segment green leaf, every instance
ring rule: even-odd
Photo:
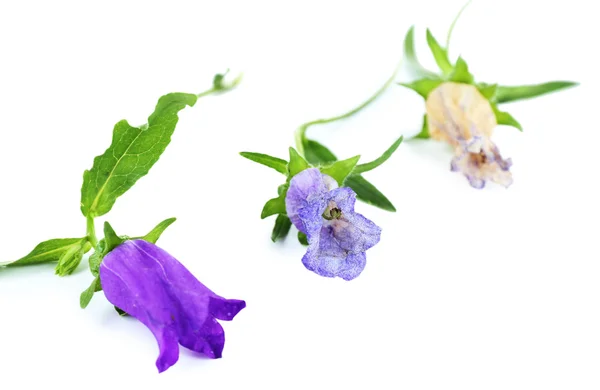
[[[72,246],[66,251],[61,256],[55,269],[55,273],[60,276],[64,276],[69,275],[78,267],[85,253],[86,253],[91,249],[91,245],[86,238],[81,240],[78,244]]]
[[[457,61],[453,71],[450,75],[450,81],[467,84],[472,84],[474,80],[473,75],[469,71],[467,63],[460,56]]]
[[[84,247],[87,242],[87,237],[82,238],[54,239],[45,241],[37,245],[30,253],[18,260],[9,263],[5,266],[19,266],[44,263],[49,262],[57,262],[67,253],[78,250],[80,248]]]
[[[428,70],[421,65],[417,59],[415,50],[414,45],[414,26],[411,26],[406,35],[404,41],[404,54],[409,64],[417,74],[424,76],[433,77],[438,77],[436,74]]]
[[[274,157],[264,154],[248,152],[241,152],[240,155],[250,160],[266,166],[272,168],[281,173],[287,175],[287,166],[288,162],[282,159]]]
[[[427,99],[430,92],[439,86],[443,81],[438,79],[437,80],[424,78],[426,79],[417,80],[410,83],[397,83],[400,85],[408,88],[416,92],[425,99]]]
[[[500,111],[497,106],[498,105],[492,104],[492,108],[495,114],[497,123],[500,125],[506,125],[514,127],[521,131],[523,131],[523,129],[520,123],[514,118],[509,113]]]
[[[147,234],[145,236],[141,237],[141,239],[154,244],[156,243],[162,234],[170,225],[176,221],[176,218],[170,218],[161,222],[153,229]]]
[[[105,249],[104,251],[106,254],[110,252],[119,245],[126,241],[124,238],[118,236],[108,221],[105,221],[104,226],[104,231]]]
[[[357,193],[357,198],[364,202],[380,208],[387,211],[395,212],[396,210],[392,203],[374,186],[360,175],[350,175],[343,184],[353,189]]]
[[[346,178],[352,171],[355,167],[360,158],[360,155],[358,155],[345,160],[338,161],[329,166],[320,169],[322,173],[330,176],[336,180],[340,186],[342,186]]]
[[[307,161],[301,156],[298,153],[294,148],[290,147],[289,149],[290,159],[288,166],[288,172],[290,178],[294,176],[298,173],[310,167]]]
[[[429,139],[430,137],[428,123],[427,119],[427,115],[426,113],[423,117],[423,123],[421,132],[412,138],[425,139]]]
[[[287,216],[283,214],[279,214],[277,217],[272,233],[271,238],[273,242],[276,242],[285,239],[288,234],[291,227],[291,221]]]
[[[360,164],[355,167],[352,174],[358,174],[373,170],[388,160],[397,149],[403,140],[403,136],[402,136],[392,144],[391,147],[386,150],[380,157],[373,161],[365,164]]]
[[[272,215],[279,214],[285,214],[286,212],[285,200],[287,192],[287,187],[286,190],[282,193],[276,198],[271,199],[265,204],[261,213],[261,220]]]
[[[304,150],[305,156],[309,163],[315,165],[321,165],[330,164],[338,160],[336,157],[329,149],[318,142],[310,139],[305,139],[304,146]]]
[[[307,246],[309,245],[308,240],[306,234],[302,233],[303,232],[298,231],[298,236],[297,234],[298,240],[302,245]]]
[[[517,86],[498,86],[497,97],[497,103],[503,103],[527,99],[535,97],[567,88],[579,85],[579,83],[568,81],[554,81],[541,84]]]
[[[439,45],[439,44],[429,29],[427,29],[427,42],[430,49],[438,66],[443,74],[449,74],[453,71],[453,67],[448,57],[447,51]]]
[[[496,101],[496,97],[498,85],[496,84],[490,84],[480,83],[477,87],[479,91],[487,100],[491,102],[495,102]]]
[[[80,298],[80,306],[83,310],[88,306],[95,292],[98,292],[102,290],[101,282],[100,277],[96,275],[90,286],[86,290],[81,293]]]
[[[90,217],[95,217],[103,215],[110,211],[117,198],[122,195],[135,184],[137,180],[147,174],[152,166],[157,162],[169,143],[178,121],[178,112],[187,106],[193,106],[196,102],[197,96],[192,94],[178,93],[171,93],[160,98],[154,112],[148,119],[148,124],[140,127],[132,127],[125,119],[115,124],[112,143],[105,153],[96,157],[92,169],[84,171],[84,179],[81,194],[81,210],[84,215]]]

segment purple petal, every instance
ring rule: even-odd
[[[312,209],[304,212],[306,218],[310,218],[317,208],[319,210],[326,194],[337,185],[334,180],[330,177],[321,173],[318,168],[309,168],[297,174],[291,179],[289,188],[286,197],[286,212],[288,216],[297,229],[306,234],[307,234],[307,228],[299,215],[303,209],[309,207]]]
[[[175,364],[179,355],[179,344],[213,358],[220,358],[224,343],[224,331],[214,318],[230,320],[245,306],[245,302],[238,300],[227,300],[215,294],[200,282],[180,263],[165,251],[155,245],[142,240],[133,240],[121,244],[106,256],[100,266],[100,277],[104,292],[109,301],[143,323],[151,330],[158,342],[160,351],[156,364],[160,373]]]

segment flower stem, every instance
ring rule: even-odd
[[[401,65],[399,62],[392,75],[380,89],[375,94],[358,106],[351,110],[341,115],[329,118],[316,120],[308,122],[302,125],[296,130],[295,137],[296,148],[301,155],[304,155],[304,144],[306,140],[306,134],[307,130],[310,126],[329,123],[339,120],[347,118],[359,112],[368,106],[373,102],[394,82]]]
[[[472,0],[468,0],[463,6],[458,13],[452,23],[450,27],[447,35],[446,44],[446,52],[449,52],[449,47],[452,33],[457,22],[460,17],[467,7],[468,7]]]
[[[88,216],[87,219],[87,236],[88,240],[90,243],[94,248],[97,246],[98,242],[96,235],[95,229],[94,218]]]
[[[211,94],[216,92],[218,90],[214,88],[212,88],[199,94],[197,94],[198,99],[199,98],[210,95]]]

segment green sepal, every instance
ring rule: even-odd
[[[496,120],[499,125],[505,125],[514,127],[521,131],[523,131],[523,129],[520,123],[510,114],[499,110],[496,104],[491,104],[493,110],[496,117]]]
[[[94,293],[102,290],[100,278],[98,275],[96,275],[90,286],[86,290],[81,293],[80,298],[80,306],[83,310],[88,306],[93,297]]]
[[[488,101],[492,102],[492,103],[496,101],[496,97],[498,88],[498,84],[490,84],[480,83],[477,87],[479,91]]]
[[[424,114],[423,119],[423,123],[421,131],[415,136],[412,138],[425,139],[429,139],[430,137],[429,129],[428,125],[427,114]]]
[[[318,142],[310,139],[305,139],[303,144],[305,156],[307,160],[310,164],[317,165],[322,165],[331,164],[337,161],[337,157],[326,147]]]
[[[450,75],[449,80],[454,82],[468,84],[472,84],[474,81],[474,77],[469,71],[467,63],[460,56],[456,62],[454,69]]]
[[[338,161],[329,166],[320,168],[321,172],[326,175],[330,176],[336,180],[340,186],[342,186],[347,176],[352,172],[360,158],[360,155],[358,155],[347,159]]]
[[[432,79],[427,78],[423,79],[417,80],[410,83],[399,83],[397,84],[410,89],[416,92],[425,99],[427,99],[431,91],[438,87],[444,81],[439,79]]]
[[[356,166],[352,172],[354,174],[360,174],[365,172],[370,171],[378,167],[388,160],[392,155],[396,151],[403,140],[403,136],[401,136],[378,158],[368,163],[356,165]]]
[[[45,263],[50,262],[59,262],[65,254],[75,252],[81,248],[90,248],[87,244],[87,237],[81,238],[51,239],[38,244],[29,254],[15,261],[4,264],[7,266],[20,266]],[[62,261],[67,262],[66,258]]]
[[[288,234],[292,224],[290,220],[287,216],[283,214],[279,214],[276,219],[274,227],[272,232],[271,239],[274,242],[280,241],[285,239]]]
[[[404,41],[404,54],[409,64],[414,70],[418,74],[421,76],[433,77],[438,78],[439,76],[423,67],[419,62],[416,56],[416,52],[414,46],[414,26],[411,26],[406,35]]]
[[[99,267],[103,259],[106,254],[106,241],[102,238],[98,243],[93,254],[89,257],[88,262],[89,267],[91,272],[94,276],[99,276]]]
[[[114,308],[119,315],[120,316],[122,317],[129,316],[129,314],[123,310],[116,306],[114,306]]]
[[[122,195],[134,185],[139,179],[147,174],[152,166],[156,163],[170,142],[178,120],[178,112],[188,106],[192,106],[197,102],[196,94],[172,93],[160,98],[153,113],[148,117],[148,124],[138,127],[133,127],[125,120],[118,122],[114,127],[112,143],[108,149],[101,155],[95,158],[92,168],[84,172],[81,194],[81,211],[85,217],[95,217],[103,215],[110,211],[118,197]]]
[[[387,211],[394,212],[397,210],[390,201],[374,186],[360,175],[352,175],[346,178],[344,185],[350,187],[357,194],[357,198],[364,202],[380,208]]]
[[[286,209],[285,200],[287,193],[288,184],[286,184],[284,190],[280,192],[279,196],[275,198],[268,200],[264,206],[261,215],[261,219],[267,218],[272,215],[281,214],[286,214]]]
[[[224,81],[226,76],[230,70],[228,69],[222,74],[216,74],[213,79],[213,90],[218,92],[231,90],[237,86],[241,82],[242,76],[241,74],[234,80],[229,84],[225,84]]]
[[[176,221],[176,218],[170,218],[161,222],[147,234],[144,236],[139,238],[148,242],[155,244],[161,236],[162,234],[170,225]],[[137,238],[131,238],[136,240]]]
[[[291,146],[289,149],[290,160],[287,167],[288,177],[290,178],[294,176],[300,172],[310,167],[309,163],[293,148]]]
[[[429,29],[427,29],[427,42],[436,62],[442,73],[446,75],[452,73],[453,67],[449,60],[447,51],[443,48],[439,44]]]
[[[240,155],[250,160],[271,168],[285,175],[288,173],[287,166],[288,162],[282,159],[270,156],[265,154],[249,152],[241,152]]]
[[[298,231],[297,237],[300,244],[305,245],[303,246],[307,246],[309,245],[307,237],[303,232]]]
[[[534,85],[512,86],[498,86],[497,95],[497,103],[504,103],[526,99],[532,98],[563,89],[580,85],[576,82],[566,81],[555,81]]]
[[[126,241],[126,238],[121,237],[117,235],[112,227],[107,220],[104,224],[104,228],[105,252],[106,254],[111,252],[115,248],[119,245]]]

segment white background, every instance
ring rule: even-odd
[[[163,375],[156,372],[157,347],[151,333],[136,320],[119,318],[100,292],[85,311],[79,308],[79,295],[92,281],[85,261],[72,277],[55,277],[52,265],[0,270],[0,389],[48,388],[277,389],[600,389],[600,267],[598,251],[598,81],[597,38],[600,33],[593,1],[474,1],[458,24],[451,47],[452,58],[462,53],[478,81],[519,84],[571,78],[582,83],[579,88],[503,107],[522,123],[525,132],[499,126],[494,139],[504,156],[513,158],[514,185],[508,190],[492,185],[481,191],[472,189],[461,175],[449,172],[450,149],[434,142],[405,142],[387,164],[365,176],[395,203],[399,212],[391,214],[361,203],[356,208],[384,228],[381,243],[368,252],[368,264],[361,277],[351,282],[322,278],[304,269],[300,261],[304,250],[291,235],[283,245],[269,241],[273,221],[258,218],[264,202],[274,196],[284,176],[237,156],[244,149],[285,157],[296,127],[306,121],[345,112],[368,97],[387,79],[400,58],[403,37],[411,24],[416,24],[417,49],[423,62],[434,68],[424,40],[427,25],[441,41],[463,0],[377,2],[163,2],[3,1],[0,6],[0,178],[0,261],[18,259],[44,239],[85,235],[85,222],[78,208],[82,173],[110,143],[113,124],[126,117],[132,124],[144,124],[161,94],[177,91],[198,93],[209,87],[213,74],[230,67],[246,74],[239,89],[222,96],[202,98],[194,108],[184,110],[172,143],[156,166],[106,215],[119,234],[141,235],[165,217],[179,217],[158,243],[181,261],[204,283],[224,297],[245,299],[248,306],[230,323],[224,323],[227,340],[222,360],[207,360],[182,349],[180,361]],[[422,99],[408,90],[393,86],[376,104],[350,120],[309,130],[309,136],[320,140],[342,157],[362,154],[365,161],[375,158],[399,136],[418,133],[424,106]]]

